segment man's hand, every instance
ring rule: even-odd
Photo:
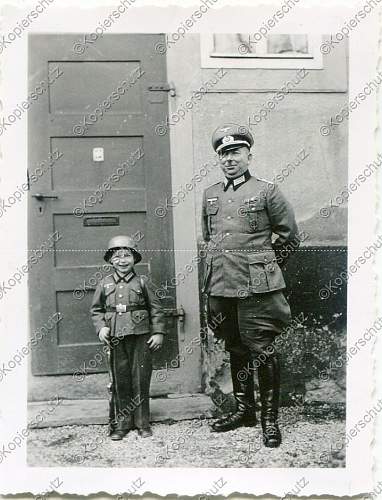
[[[99,336],[100,341],[104,343],[108,343],[110,335],[110,328],[108,327],[102,327],[98,334]]]
[[[163,334],[153,334],[149,339],[147,342],[147,343],[149,346],[150,350],[155,351],[159,350],[162,347],[164,335],[163,337]]]

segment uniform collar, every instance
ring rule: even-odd
[[[249,170],[247,170],[239,177],[233,179],[229,179],[225,178],[224,181],[224,192],[225,190],[226,192],[231,184],[234,191],[235,191],[243,184],[248,181],[251,177]]]
[[[128,283],[135,275],[135,273],[134,272],[130,272],[130,273],[124,276],[120,276],[116,270],[113,274],[113,278],[116,283],[123,282]]]

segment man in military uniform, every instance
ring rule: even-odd
[[[252,158],[251,150],[254,140],[247,128],[236,124],[227,124],[215,130],[212,137],[212,145],[218,156],[225,179],[206,189],[203,196],[202,219],[203,238],[208,244],[203,289],[208,296],[209,321],[216,337],[225,341],[225,349],[230,352],[231,375],[237,411],[212,424],[212,432],[223,432],[243,426],[256,426],[253,375],[253,366],[258,367],[258,375],[261,405],[261,420],[264,444],[268,447],[278,447],[281,442],[281,434],[277,423],[280,387],[280,373],[278,357],[272,342],[290,320],[290,308],[283,292],[285,284],[280,266],[282,261],[280,254],[284,256],[298,247],[299,242],[293,209],[275,184],[251,175],[248,169]],[[225,319],[217,325],[211,321],[219,314]],[[272,235],[277,235],[277,239],[272,242]]]

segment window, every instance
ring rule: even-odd
[[[319,49],[321,42],[321,36],[317,36],[305,34],[271,34],[256,40],[252,34],[201,34],[202,67],[253,68],[287,69],[292,68],[322,69],[322,55]]]

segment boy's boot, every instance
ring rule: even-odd
[[[146,428],[140,429],[138,431],[139,436],[143,438],[150,437],[153,435],[152,431],[150,427]]]
[[[257,423],[255,408],[254,390],[253,373],[250,371],[251,365],[247,359],[231,353],[230,359],[231,361],[231,374],[233,386],[233,391],[236,403],[236,411],[216,421],[211,427],[212,432],[226,432],[243,426],[248,427],[255,426]]]
[[[261,405],[261,421],[263,432],[263,442],[266,447],[275,448],[281,445],[281,434],[277,422],[279,405],[280,387],[280,371],[279,362],[276,355],[273,354],[268,356],[266,360],[260,364],[258,370],[259,386]]]
[[[114,441],[122,440],[128,433],[130,429],[125,427],[124,423],[120,424],[121,423],[117,423],[117,424],[113,429],[110,434],[110,439]]]

